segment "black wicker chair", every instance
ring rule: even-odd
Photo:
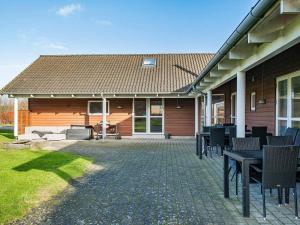
[[[294,145],[299,146],[300,146],[300,132],[298,132],[296,136],[294,141]]]
[[[282,189],[284,188],[286,189],[293,188],[294,192],[295,208],[295,215],[297,219],[298,217],[297,192],[296,183],[297,162],[299,151],[299,146],[264,146],[263,153],[263,166],[261,171],[260,168],[255,169],[261,174],[256,173],[256,176],[251,176],[251,179],[261,184],[263,200],[263,215],[265,219],[266,217],[265,190],[268,189],[277,188],[282,197]]]
[[[298,133],[299,133],[299,129],[297,128],[287,128],[285,131],[284,136],[292,136],[293,137],[293,141],[295,141],[295,139]]]
[[[209,132],[210,130],[210,126],[203,126],[202,131],[205,132]]]
[[[236,127],[234,126],[230,127],[228,127],[229,136],[228,137],[228,145],[229,149],[232,149],[233,145],[233,143],[232,139],[235,138],[236,138]]]
[[[245,138],[234,138],[232,139],[233,145],[233,150],[260,150],[260,142],[258,137],[249,137]]]
[[[212,157],[212,153],[214,148],[216,148],[218,151],[218,148],[221,148],[221,155],[223,155],[223,151],[225,144],[225,128],[219,128],[211,127],[210,130],[210,135],[208,149],[210,152],[211,157]]]
[[[233,123],[223,123],[223,125],[224,127],[229,126],[231,126],[229,127],[236,125]]]
[[[249,137],[247,138],[232,138],[232,150],[236,150],[240,151],[247,150],[260,150],[260,142],[258,137]],[[242,173],[241,172],[241,165],[235,161],[235,171],[232,177],[232,180],[235,175],[236,181],[236,196],[238,196],[238,174]],[[231,163],[232,165],[232,162]]]
[[[293,136],[268,136],[266,137],[267,139],[267,144],[270,145],[275,146],[279,146],[294,145],[294,140]]]
[[[259,137],[260,141],[260,145],[262,148],[262,146],[267,144],[266,136],[268,135],[267,132],[267,127],[265,126],[256,126],[258,127],[254,126],[256,127],[252,127],[252,137]]]

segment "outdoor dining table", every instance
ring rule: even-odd
[[[229,158],[233,159],[241,163],[242,179],[242,213],[244,217],[249,217],[250,215],[250,198],[249,183],[250,179],[249,172],[250,165],[259,164],[263,163],[262,162],[263,156],[263,151],[261,150],[249,150],[237,151],[239,150],[232,151],[228,151],[226,150],[223,152],[224,156],[224,196],[225,198],[229,198]]]
[[[202,143],[204,137],[208,137],[210,136],[210,132],[201,132],[197,134],[196,143],[196,154],[200,157],[198,158],[202,159],[203,153],[202,149],[203,143],[203,141]],[[252,134],[252,132],[251,131],[247,132],[249,131],[246,132],[246,137],[250,137]],[[225,132],[225,138],[229,138],[229,132]],[[205,148],[205,154],[207,157],[207,153]]]

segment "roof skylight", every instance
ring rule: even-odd
[[[156,66],[156,59],[154,58],[144,58],[143,62],[143,66],[147,67],[151,67]]]

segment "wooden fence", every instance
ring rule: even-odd
[[[24,134],[25,130],[25,128],[26,126],[30,126],[30,112],[27,110],[19,110],[18,115],[18,134]]]

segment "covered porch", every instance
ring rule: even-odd
[[[255,7],[251,12],[231,35],[212,60],[202,72],[200,76],[194,83],[189,94],[199,96],[201,108],[201,123],[200,132],[203,126],[209,126],[221,123],[234,123],[237,128],[237,137],[245,137],[246,130],[254,126],[267,126],[269,132],[276,136],[283,133],[287,127],[300,127],[300,107],[298,99],[300,95],[300,32],[299,1],[278,1],[269,10],[268,5],[273,1],[260,2],[259,7]],[[263,11],[266,7],[269,11]]]
[[[149,95],[130,95],[125,96],[113,94],[115,95],[74,95],[70,96],[64,95],[41,95],[21,96],[13,96],[15,99],[15,121],[14,125],[15,135],[22,139],[26,139],[30,138],[31,133],[36,131],[60,133],[72,129],[76,129],[82,127],[93,129],[94,138],[118,137],[129,138],[177,138],[194,137],[198,129],[198,122],[199,109],[198,98],[178,94],[177,96]],[[18,99],[21,97],[28,97],[28,110],[25,121],[21,113],[18,109]]]

